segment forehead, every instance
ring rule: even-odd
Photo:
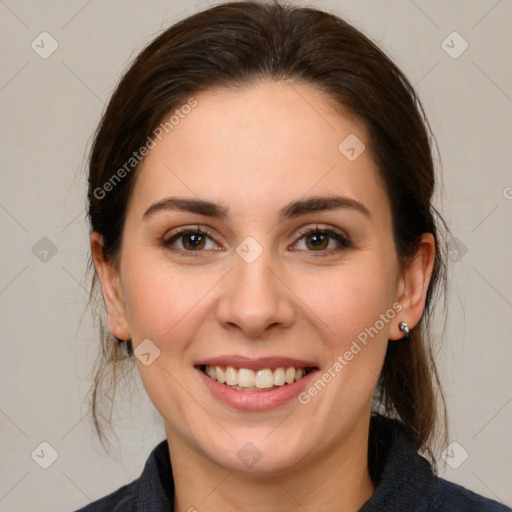
[[[234,214],[252,208],[255,212],[276,211],[286,202],[308,195],[337,194],[352,197],[376,208],[387,209],[387,198],[367,145],[367,134],[361,123],[334,110],[333,105],[323,94],[312,86],[267,81],[236,88],[209,90],[193,96],[198,104],[180,115],[178,122],[156,143],[137,170],[138,176],[133,195],[133,208],[140,211],[151,203],[171,195],[207,198],[229,205]]]

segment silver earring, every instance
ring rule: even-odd
[[[401,339],[405,341],[409,340],[410,336],[410,330],[408,326],[407,322],[402,321],[399,325],[400,332],[401,331],[404,335],[405,336]]]

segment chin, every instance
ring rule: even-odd
[[[313,451],[314,447],[304,443],[304,436],[298,436],[296,431],[289,437],[284,429],[280,435],[268,435],[271,430],[267,429],[253,430],[251,434],[237,435],[223,442],[215,443],[208,441],[200,451],[215,464],[229,471],[255,476],[259,475],[268,477],[268,473],[273,475],[284,474],[299,468]],[[301,437],[293,441],[294,436]]]

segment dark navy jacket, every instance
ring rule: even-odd
[[[493,500],[488,499],[464,488],[434,475],[428,461],[417,453],[413,443],[400,422],[376,415],[371,418],[369,448],[369,465],[371,477],[378,484],[375,493],[358,512],[510,512],[511,509]],[[147,461],[140,477],[110,494],[82,508],[78,512],[169,512],[173,510],[173,479],[167,440],[164,440],[154,448]]]

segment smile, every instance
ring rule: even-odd
[[[256,370],[245,368],[237,368],[232,366],[208,365],[204,365],[200,368],[208,377],[232,389],[248,392],[269,391],[291,384],[300,380],[314,368],[292,367],[263,368]]]
[[[264,411],[289,404],[311,383],[319,369],[318,362],[278,356],[251,358],[235,355],[227,355],[201,360],[195,362],[194,366],[200,381],[202,382],[210,396],[231,408],[247,411]]]

